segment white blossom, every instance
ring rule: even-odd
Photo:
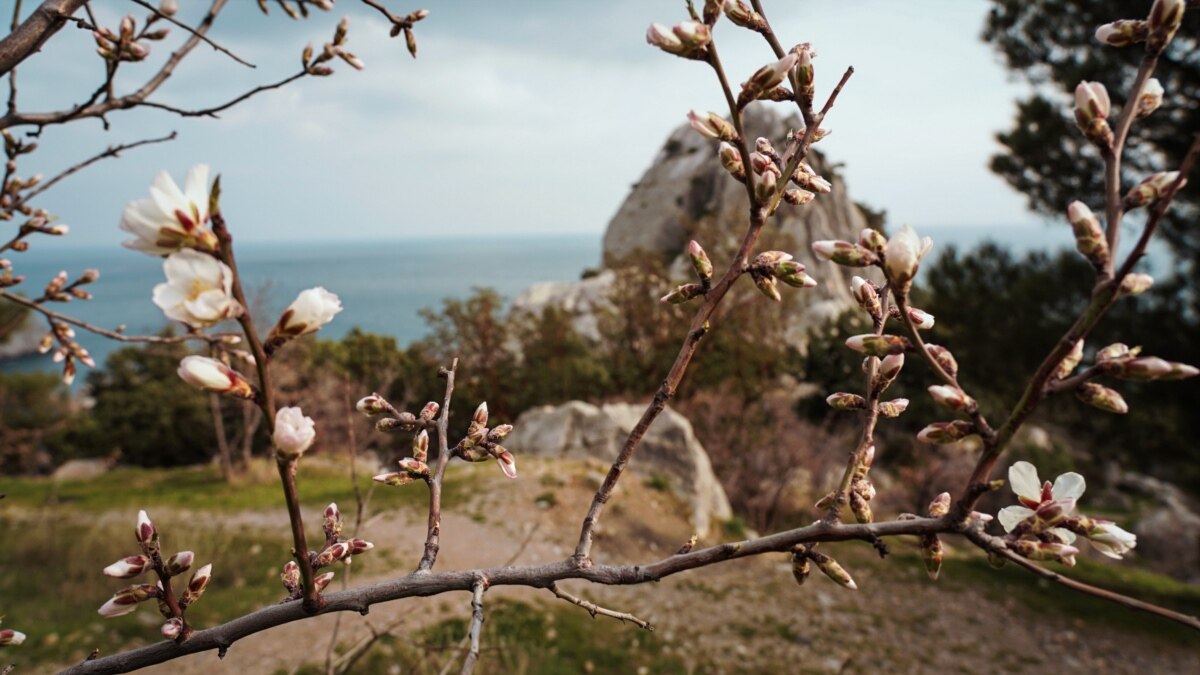
[[[166,257],[163,267],[167,281],[155,286],[153,293],[153,302],[160,307],[169,319],[180,321],[194,328],[207,327],[226,319],[241,316],[245,309],[232,297],[233,272],[229,266],[209,255],[185,248]]]
[[[183,248],[193,248],[203,251],[215,251],[218,246],[217,238],[207,226],[210,217],[209,208],[208,165],[193,166],[187,173],[182,191],[166,171],[160,172],[150,187],[150,198],[130,202],[125,208],[120,223],[121,228],[135,237],[125,242],[125,246],[152,255],[165,255]]]

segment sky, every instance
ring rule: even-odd
[[[126,237],[116,227],[124,203],[144,196],[154,175],[165,168],[179,179],[191,164],[208,163],[223,176],[223,210],[236,236],[245,241],[363,240],[404,237],[571,233],[599,236],[631,187],[690,108],[723,111],[723,97],[708,67],[661,53],[644,42],[650,22],[672,24],[685,19],[682,0],[505,0],[386,0],[397,13],[425,6],[432,14],[417,26],[419,58],[413,61],[379,16],[353,0],[338,0],[335,11],[294,22],[276,10],[264,18],[251,0],[233,0],[209,35],[258,67],[249,69],[201,45],[153,99],[183,107],[208,107],[296,72],[304,44],[327,42],[339,17],[350,16],[350,47],[367,65],[361,73],[337,62],[335,77],[312,78],[260,95],[215,119],[181,118],[155,110],[114,111],[107,132],[96,119],[45,129],[39,150],[20,170],[50,175],[108,146],[179,131],[179,140],[127,152],[67,179],[41,202],[71,227],[71,244],[115,245]],[[1016,99],[1025,92],[978,36],[989,4],[981,0],[767,0],[765,8],[784,44],[811,42],[816,50],[818,101],[822,101],[849,64],[857,70],[824,124],[835,132],[819,146],[842,170],[852,198],[888,212],[890,225],[957,226],[985,232],[1042,221],[1025,210],[1024,199],[986,169],[998,147],[993,136],[1010,125]],[[28,111],[67,108],[95,88],[103,73],[90,34],[67,26],[19,70],[21,108]],[[727,69],[736,84],[773,57],[761,38],[722,20],[715,33]],[[164,43],[155,43],[148,62],[123,66],[117,91],[137,88],[182,36],[177,32]],[[114,26],[123,12],[141,9],[121,0],[93,3],[102,24]],[[184,0],[180,19],[195,18],[209,3]],[[0,0],[0,11],[10,11],[12,0]]]

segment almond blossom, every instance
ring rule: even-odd
[[[299,407],[285,407],[278,410],[275,419],[275,426],[273,434],[273,440],[278,453],[285,458],[292,459],[298,458],[311,446],[315,439],[315,427],[314,422],[310,417],[304,416]]]
[[[152,255],[160,256],[186,248],[212,252],[218,249],[218,239],[208,227],[210,197],[208,184],[209,166],[201,164],[193,167],[187,173],[182,191],[166,171],[160,172],[150,187],[150,197],[131,202],[124,208],[119,227],[135,237],[123,243],[126,247]]]
[[[245,309],[232,296],[233,272],[229,266],[209,255],[188,249],[170,254],[164,261],[164,272],[168,281],[155,286],[152,298],[168,318],[182,322],[194,328],[207,327],[226,319],[240,317]]]
[[[1006,532],[1011,532],[1023,523],[1029,522],[1029,531],[1036,534],[1049,530],[1061,523],[1073,512],[1077,501],[1085,490],[1086,484],[1083,476],[1074,472],[1068,472],[1057,477],[1053,484],[1048,481],[1041,483],[1035,466],[1028,462],[1018,461],[1009,468],[1009,483],[1023,506],[1009,506],[999,510],[998,517]],[[1074,542],[1074,533],[1064,530],[1053,534],[1061,536],[1065,543]]]

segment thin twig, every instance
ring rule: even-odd
[[[654,630],[652,624],[629,613],[619,612],[601,607],[593,603],[573,595],[559,588],[556,583],[552,583],[547,587],[555,596],[580,607],[589,612],[594,619],[598,615],[607,616],[624,622],[628,621],[643,629],[650,631]]]
[[[198,32],[189,26],[183,23],[178,21],[171,16],[164,14],[157,8],[143,0],[131,0],[132,2],[149,10],[159,18],[163,19],[174,25],[179,27],[197,37],[204,42],[212,47],[217,51],[225,54],[238,63],[251,68],[256,68],[255,65],[239,57],[231,51],[215,42],[203,34]]]
[[[1003,539],[988,535],[980,530],[972,528],[965,531],[965,536],[984,550],[1000,556],[1033,573],[1040,577],[1082,593],[1167,619],[1200,631],[1200,619],[1108,590],[1075,580],[1041,566],[1017,554],[1007,547]]]
[[[177,138],[177,132],[173,131],[169,134],[161,137],[146,139],[130,143],[114,146],[110,146],[105,150],[91,157],[68,168],[41,184],[35,189],[26,194],[19,203],[27,203],[34,197],[44,192],[65,178],[97,162],[107,158],[118,158],[121,152],[142,146],[172,141]]]
[[[321,598],[316,588],[304,528],[296,481],[297,459],[277,457],[277,467],[283,489],[291,528],[294,547],[293,553],[299,567],[303,589],[303,605],[306,611],[314,612],[321,606]],[[274,434],[276,410],[272,382],[269,369],[270,363],[250,313],[247,308],[238,318],[254,358],[259,381],[260,396],[255,401],[262,411],[269,436]],[[244,308],[248,307],[233,249],[232,237],[220,212],[211,214],[213,232],[220,243],[220,257],[232,272],[232,292],[235,300]]]
[[[470,638],[470,647],[465,658],[461,671],[461,675],[470,675],[473,671],[480,652],[480,640],[482,625],[484,621],[483,604],[483,595],[488,586],[487,579],[482,577],[475,582],[472,593],[472,622],[468,634]]]
[[[115,331],[102,328],[72,317],[53,311],[30,299],[0,289],[0,299],[7,300],[26,307],[42,314],[49,319],[64,322],[116,341],[128,343],[173,344],[194,340],[207,342],[211,344],[224,342],[228,338],[237,336],[229,333],[203,334],[192,332],[180,335],[164,336],[128,335]]]

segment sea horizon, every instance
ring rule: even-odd
[[[402,348],[428,335],[428,328],[419,313],[422,308],[440,309],[446,299],[465,299],[477,288],[492,288],[509,302],[534,283],[578,280],[585,271],[601,266],[603,234],[574,232],[554,234],[531,233],[470,235],[411,234],[385,238],[271,241],[238,241],[237,253],[247,295],[263,294],[261,315],[270,316],[282,311],[301,289],[322,286],[340,296],[344,309],[320,334],[325,338],[338,339],[354,328],[394,337]],[[73,278],[89,267],[100,269],[100,279],[88,287],[95,299],[55,305],[54,310],[111,330],[125,324],[127,334],[155,334],[170,324],[151,300],[152,288],[163,281],[161,260],[115,245],[79,244],[54,240],[14,257],[18,273],[26,275],[26,293],[35,293],[61,269]],[[988,227],[924,227],[918,233],[934,237],[933,257],[951,245],[963,253],[988,240],[997,242],[1019,256],[1038,249],[1050,253],[1074,247],[1069,225],[1035,224]],[[0,360],[0,372],[56,371],[59,367],[47,354]],[[78,329],[78,338],[99,364],[123,344]],[[1159,243],[1151,253],[1151,263],[1170,259],[1165,247]]]

